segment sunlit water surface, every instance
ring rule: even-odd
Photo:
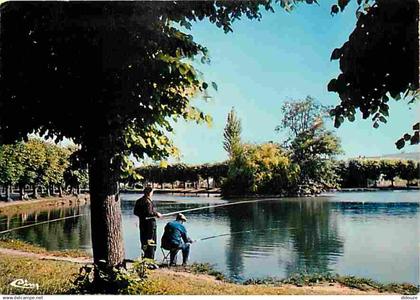
[[[420,236],[419,221],[420,192],[410,191],[388,191],[384,192],[336,193],[316,198],[303,198],[269,199],[224,207],[208,208],[185,213],[188,219],[186,225],[190,236],[198,241],[192,245],[190,262],[209,262],[232,279],[240,281],[252,278],[274,277],[283,278],[298,272],[328,272],[372,278],[381,282],[407,282],[419,285],[419,254]],[[80,214],[87,215],[16,230],[8,234],[12,237],[37,244],[51,250],[64,249],[91,249],[89,206],[74,208],[59,208],[16,215],[11,217],[0,216],[0,231],[29,224]],[[140,254],[138,218],[132,214],[135,201],[141,195],[135,194],[122,194],[123,228],[126,253],[127,258],[136,258]],[[229,202],[216,197],[194,197],[170,195],[155,195],[154,198],[158,212],[165,213],[193,208],[211,206]],[[158,236],[162,235],[164,225],[174,217],[168,217],[158,221]],[[159,246],[155,257],[159,261],[163,258]],[[199,241],[200,239],[218,235],[222,236]]]

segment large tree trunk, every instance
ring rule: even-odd
[[[106,266],[121,266],[125,257],[124,251],[122,231],[122,221],[121,210],[118,187],[118,175],[113,169],[111,163],[111,156],[105,152],[109,149],[109,145],[95,145],[95,149],[90,150],[91,159],[89,165],[89,180],[91,205],[91,228],[94,263],[104,265],[99,261],[104,261]]]

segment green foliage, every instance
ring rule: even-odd
[[[409,186],[412,181],[416,179],[419,179],[420,175],[420,172],[419,167],[420,163],[417,163],[417,165],[414,161],[408,160],[410,161],[399,161],[398,164],[399,173],[399,177],[404,180],[407,180],[407,186]]]
[[[390,292],[407,295],[413,295],[418,293],[419,289],[413,285],[409,284],[382,284],[370,279],[364,278],[360,278],[353,276],[341,276],[337,274],[332,274],[328,272],[326,273],[317,273],[311,274],[303,273],[295,274],[286,279],[279,281],[282,283],[289,284],[293,284],[299,286],[310,285],[328,282],[329,283],[339,283],[345,286],[362,290],[369,290],[373,288],[378,290],[380,292]]]
[[[382,160],[381,163],[381,168],[382,172],[384,175],[384,179],[389,180],[390,180],[393,187],[394,183],[394,179],[398,176],[400,172],[399,165],[397,160]]]
[[[46,159],[45,163],[46,167],[43,173],[43,182],[47,185],[53,185],[62,186],[64,182],[64,173],[67,168],[69,164],[70,150],[53,144],[45,144],[46,146],[45,153],[46,151]]]
[[[394,160],[386,159],[382,160],[368,159],[356,159],[345,162],[339,162],[337,169],[338,169],[338,174],[340,178],[340,183],[341,187],[368,187],[368,180],[373,181],[375,186],[382,174],[385,180],[390,180],[392,185],[395,178],[398,177],[404,180],[407,180],[407,186],[414,180],[419,178],[419,163],[409,160]]]
[[[254,279],[250,279],[244,282],[245,285],[260,284],[270,284],[274,285],[285,284],[290,284],[302,287],[303,286],[312,286],[317,284],[330,283],[338,283],[345,286],[365,291],[375,289],[381,292],[393,293],[405,295],[414,295],[419,292],[419,288],[411,284],[399,284],[393,283],[387,284],[383,284],[367,278],[361,278],[353,276],[342,276],[328,272],[322,273],[297,273],[292,275],[285,279],[279,280],[274,278]]]
[[[142,290],[144,289],[145,281],[147,277],[147,266],[150,260],[146,259],[139,259],[134,262],[130,268],[123,268],[109,267],[94,265],[87,265],[80,268],[78,276],[75,279],[70,293],[75,294],[107,294],[130,295],[136,295],[143,294]]]
[[[335,49],[332,53],[331,60],[340,60],[340,68],[342,72],[337,78],[331,80],[328,85],[328,91],[337,92],[342,102],[331,111],[331,115],[335,117],[335,126],[339,127],[344,121],[344,117],[353,122],[357,109],[361,112],[364,119],[371,117],[375,128],[379,126],[380,122],[386,123],[389,112],[388,102],[390,97],[396,100],[401,99],[401,93],[411,103],[419,99],[418,62],[418,16],[419,4],[416,0],[398,1],[379,0],[373,1],[364,0],[358,1],[359,7],[357,11],[358,18],[355,30],[341,48]],[[411,135],[407,134],[396,143],[397,148],[403,148],[406,140],[410,140],[412,144],[418,144],[418,129]],[[338,4],[342,11],[350,0],[338,0]],[[334,5],[332,9],[333,14],[338,12],[338,6]]]
[[[204,274],[208,275],[213,276],[218,280],[227,281],[227,280],[224,274],[214,269],[214,266],[208,263],[193,263],[189,268],[190,271],[195,274]]]
[[[326,187],[331,188],[336,186],[337,178],[335,167],[334,156],[342,152],[339,139],[332,132],[324,130],[323,128],[317,128],[300,134],[291,142],[290,149],[292,152],[292,157],[293,161],[299,164],[301,170],[300,181],[305,184],[312,183],[321,184],[324,188]]]
[[[230,158],[233,158],[238,151],[240,151],[241,143],[241,121],[237,116],[233,107],[228,115],[226,124],[223,135],[224,139],[223,146],[224,149],[228,154]]]
[[[295,186],[299,175],[299,169],[298,165],[292,163],[285,151],[278,145],[271,143],[265,143],[267,144],[255,145],[246,144],[242,146],[241,152],[236,155],[229,162],[229,167],[227,179],[223,182],[222,191],[224,195],[262,194],[280,194],[289,193],[289,190]]]
[[[2,6],[1,30],[2,62],[0,117],[0,137],[6,142],[27,138],[27,134],[35,131],[43,135],[60,140],[65,136],[83,147],[85,158],[92,159],[97,156],[97,151],[105,152],[112,160],[112,167],[116,172],[125,171],[131,167],[124,158],[131,154],[140,160],[147,155],[156,161],[177,154],[177,150],[165,133],[174,131],[169,120],[183,119],[210,123],[212,118],[192,105],[190,100],[198,94],[206,94],[209,85],[192,64],[197,59],[204,64],[209,63],[208,50],[183,29],[190,29],[192,22],[206,18],[225,32],[232,31],[232,22],[244,18],[260,20],[262,10],[273,11],[274,2],[265,0],[253,2],[168,2],[152,3],[148,2],[72,3],[34,3],[30,4],[6,3]],[[290,11],[300,0],[283,0],[278,2],[280,7]],[[57,105],[57,98],[62,103],[72,103],[58,113],[45,113]],[[217,90],[217,85],[211,81],[211,86]],[[72,34],[67,34],[70,25]],[[95,115],[104,116],[98,119]]]
[[[395,144],[396,144],[397,149],[401,149],[405,146],[406,142],[410,142],[411,145],[414,145],[419,143],[420,123],[416,123],[413,127],[413,131],[411,134],[407,133],[405,133],[403,137],[398,140]]]
[[[72,149],[65,148],[54,144],[37,139],[30,139],[27,143],[19,142],[14,144],[4,145],[0,145],[0,184],[7,185],[18,185],[22,188],[28,185],[49,187],[54,186],[60,187],[64,184],[65,176],[69,166],[69,159]],[[78,168],[75,172],[82,172]]]
[[[24,172],[24,167],[23,162],[22,151],[14,151],[19,147],[20,149],[21,145],[19,144],[15,145],[2,145],[0,148],[0,184],[7,185],[13,185],[17,183]]]
[[[175,183],[176,181],[185,182],[189,181],[192,182],[196,182],[200,179],[208,179],[212,178],[216,183],[221,181],[222,177],[226,177],[227,171],[227,163],[222,162],[222,163],[195,165],[189,165],[181,163],[168,165],[165,167],[158,165],[148,165],[137,168],[135,172],[141,177],[140,181],[144,183],[151,182],[163,184],[164,183]]]
[[[70,187],[72,189],[80,189],[80,187],[86,187],[89,181],[87,163],[83,159],[79,149],[75,148],[70,150],[73,151],[68,158],[67,166],[63,174],[64,181],[66,187]]]
[[[335,168],[335,164],[333,160],[334,156],[341,153],[341,148],[340,141],[334,133],[325,129],[324,120],[327,116],[327,107],[319,104],[314,98],[309,96],[305,99],[286,102],[282,105],[282,120],[281,125],[276,128],[276,132],[286,128],[289,132],[289,138],[286,144],[290,151],[292,160],[300,166],[300,184],[313,186],[317,189],[331,188],[337,186],[337,177]]]
[[[328,107],[320,104],[311,96],[307,96],[305,99],[299,100],[287,101],[281,106],[282,116],[281,124],[274,129],[279,132],[283,129],[285,129],[289,131],[291,138],[294,138],[303,133],[311,129],[315,125],[321,122],[323,118],[327,116]]]

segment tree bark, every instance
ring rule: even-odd
[[[61,183],[58,187],[58,189],[59,197],[63,197],[63,189]]]
[[[122,231],[122,223],[121,208],[118,187],[118,173],[112,170],[111,157],[106,151],[111,147],[106,143],[105,145],[95,145],[94,151],[89,153],[91,157],[89,165],[89,180],[91,204],[91,226],[93,255],[95,264],[105,265],[109,267],[117,266],[121,266],[125,257],[124,251]]]
[[[37,199],[38,197],[38,190],[36,185],[34,183],[33,188],[33,198]]]
[[[19,198],[20,200],[24,200],[24,187],[23,185],[19,185]]]

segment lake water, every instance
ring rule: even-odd
[[[185,214],[188,219],[186,226],[191,237],[197,239],[218,235],[222,236],[199,241],[192,245],[190,262],[209,262],[232,279],[240,281],[252,278],[276,277],[283,278],[298,272],[329,272],[371,278],[384,283],[391,282],[407,282],[419,285],[420,215],[420,191],[387,191],[383,192],[338,193],[315,198],[304,198],[266,199],[262,201],[193,211]],[[50,250],[65,249],[90,249],[90,217],[83,216],[17,230],[7,235],[43,246]],[[73,208],[61,208],[22,214],[11,217],[0,216],[0,231],[10,228],[77,214],[89,214],[89,206]],[[127,258],[137,258],[140,253],[138,219],[132,213],[135,201],[141,195],[126,194],[122,196],[123,225],[126,254]],[[216,197],[192,197],[154,194],[157,210],[164,213],[193,208],[220,204],[229,202]],[[164,226],[172,217],[157,220],[159,240]],[[162,257],[159,247],[155,255],[159,262]]]

